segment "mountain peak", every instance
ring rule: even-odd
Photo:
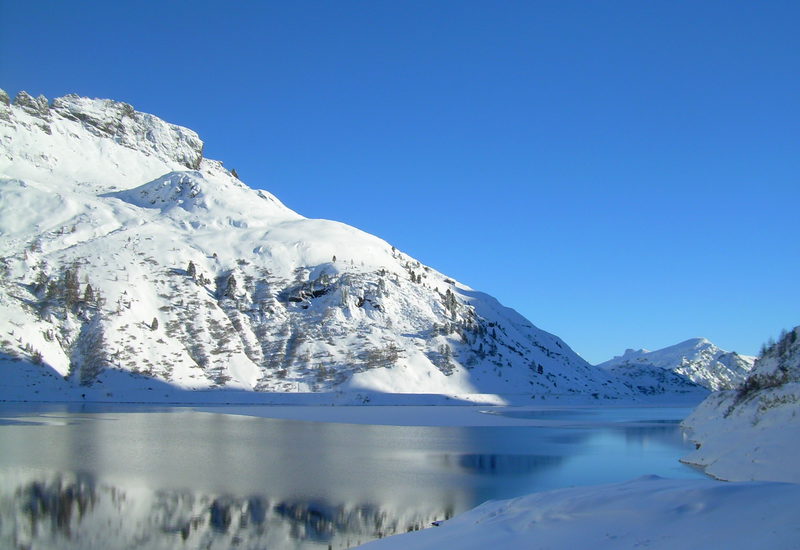
[[[710,345],[713,345],[711,341],[703,337],[697,337],[695,338],[691,338],[680,343],[675,345],[675,347],[688,347],[697,348]]]
[[[227,388],[266,392],[365,390],[398,393],[494,393],[532,396],[557,394],[617,398],[637,394],[611,375],[586,363],[556,336],[544,332],[512,310],[413,259],[377,237],[335,221],[307,219],[290,210],[265,191],[252,190],[216,161],[202,158],[202,142],[193,131],[137,111],[125,102],[68,95],[51,102],[21,92],[12,106],[0,101],[0,335],[13,335],[0,342],[0,365],[30,376],[24,391],[38,391],[44,380],[58,380],[65,392],[103,400],[123,400],[132,390],[150,392],[156,380],[184,389]]]
[[[649,366],[672,371],[696,383],[713,390],[731,388],[737,386],[743,382],[752,366],[754,358],[740,356],[734,353],[722,350],[706,338],[692,338],[655,351],[637,350],[628,350],[622,355],[597,365],[613,372],[633,366]]]
[[[14,105],[22,109],[26,112],[32,115],[42,117],[49,117],[49,105],[46,97],[42,95],[35,98],[26,92],[21,90],[15,97],[14,101]]]
[[[136,111],[131,104],[108,99],[92,99],[70,94],[53,100],[52,110],[66,119],[80,122],[90,132],[99,137],[108,137],[125,146],[151,154],[162,155],[181,164],[190,169],[197,170],[202,159],[203,143],[195,132],[186,128],[168,123],[153,115]]]
[[[172,169],[185,169],[198,170],[203,160],[203,143],[195,131],[169,123],[153,115],[136,111],[130,104],[108,99],[93,99],[71,94],[54,99],[51,103],[42,95],[35,97],[21,90],[12,102],[0,101],[0,125],[5,127],[3,133],[20,144],[6,151],[6,162],[24,171],[26,176],[38,179],[46,178],[46,173],[77,182],[88,182],[88,174],[98,174],[98,169],[133,160],[132,155],[115,154],[126,159],[108,158],[112,143],[149,157],[144,161],[140,158],[135,161],[140,172],[145,172],[152,179]],[[101,173],[99,180],[107,180],[106,174]],[[0,171],[4,159],[0,154]],[[12,151],[17,155],[9,156]]]

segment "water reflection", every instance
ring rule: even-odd
[[[682,447],[685,443],[685,439],[683,433],[679,430],[675,430],[675,423],[651,423],[636,424],[622,427],[626,442],[630,445],[636,445],[640,446],[657,443],[667,446]]]
[[[527,475],[535,473],[544,474],[548,468],[555,468],[564,461],[564,457],[541,455],[515,455],[493,454],[460,454],[458,455],[443,455],[443,463],[449,466],[454,465],[466,471],[484,475]]]
[[[84,479],[65,481],[60,476],[52,480],[39,480],[30,482],[20,487],[16,491],[19,516],[25,518],[31,533],[48,532],[59,533],[68,538],[72,537],[75,524],[80,524],[86,514],[91,512],[97,500],[93,485]]]
[[[354,425],[267,419],[162,407],[151,409],[136,406],[116,409],[50,407],[0,411],[0,547],[17,548],[254,548],[346,548],[386,535],[419,529],[473,507],[487,499],[507,498],[534,491],[579,484],[618,481],[648,473],[695,478],[700,475],[676,461],[687,450],[676,426],[665,413],[584,411],[545,415],[554,425],[511,427],[422,427]],[[565,429],[560,423],[577,419],[581,422]],[[601,422],[592,427],[585,422],[593,416]]]
[[[0,546],[10,548],[42,547],[68,549],[137,547],[153,549],[186,548],[344,548],[387,535],[419,529],[434,520],[452,516],[452,508],[425,513],[406,512],[371,504],[352,505],[272,499],[267,496],[240,497],[175,491],[148,491],[96,482],[88,476],[66,473],[26,473],[6,471],[1,477],[0,505],[3,520],[0,526]]]

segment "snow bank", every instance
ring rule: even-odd
[[[712,396],[704,402],[684,421],[684,425],[692,428],[692,439],[698,442],[699,448],[681,461],[703,467],[706,473],[720,479],[731,481],[766,480],[800,483],[800,470],[796,458],[800,453],[800,417],[797,413],[797,404],[763,408],[763,402],[758,398],[731,410],[736,398],[736,392],[724,392]],[[795,400],[800,393],[800,384],[793,384],[770,393],[770,398],[777,400],[783,398]]]
[[[691,431],[692,436],[699,448],[682,461],[703,467],[708,474],[718,478],[733,481],[756,480],[786,481],[800,483],[800,466],[796,460],[800,450],[800,363],[800,326],[787,333],[758,359],[749,378],[740,390],[711,394],[682,424]]]
[[[506,501],[490,501],[435,528],[373,542],[359,547],[371,550],[439,550],[443,548],[474,549],[575,549],[590,546],[594,550],[636,548],[675,550],[721,548],[734,549],[800,549],[800,525],[796,522],[800,508],[800,485],[767,482],[726,484],[710,480],[668,480],[653,475],[622,483],[548,491]]]

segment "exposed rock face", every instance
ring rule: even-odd
[[[10,107],[10,99],[8,95],[4,90],[0,89],[0,120],[10,121],[11,112]]]
[[[15,98],[14,105],[19,107],[30,114],[43,118],[49,118],[50,114],[48,100],[42,95],[35,98],[26,92],[24,91],[20,91]]]
[[[135,111],[131,104],[105,99],[90,99],[71,94],[54,100],[52,110],[67,119],[81,122],[88,131],[97,136],[111,138],[121,145],[139,150],[145,153],[164,155],[193,170],[198,169],[202,160],[203,144],[198,135],[191,130],[167,123],[152,115]]]
[[[91,99],[72,94],[54,99],[51,106],[43,95],[34,97],[24,91],[19,91],[12,104],[31,116],[33,124],[49,134],[53,120],[63,119],[79,123],[89,133],[98,137],[112,139],[115,143],[148,155],[179,162],[183,167],[198,170],[203,159],[203,142],[194,131],[168,123],[152,115],[136,111],[130,104],[106,99]],[[0,89],[0,119],[12,123],[9,96]],[[19,124],[30,124],[19,120]]]
[[[47,134],[51,133],[50,123],[51,115],[47,99],[42,95],[35,98],[24,91],[20,91],[16,96],[14,100],[14,106],[21,108],[25,112],[35,117],[35,124]],[[11,120],[7,115],[4,120]]]

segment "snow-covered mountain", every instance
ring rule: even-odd
[[[778,341],[766,347],[743,385],[737,390],[713,393],[682,423],[692,431],[692,439],[697,442],[697,449],[683,461],[705,467],[707,473],[726,480],[739,481],[755,479],[800,483],[800,465],[796,459],[800,448],[800,326],[782,334]]]
[[[738,387],[745,380],[756,358],[722,350],[706,339],[702,338],[695,338],[655,351],[627,349],[624,354],[598,365],[602,368],[628,379],[631,384],[651,387],[656,380],[655,387],[672,388],[679,391],[690,390],[692,386],[698,385],[713,391]],[[670,375],[659,371],[669,371]]]
[[[267,192],[249,188],[219,162],[202,157],[203,144],[195,132],[134,110],[129,104],[70,95],[50,101],[20,92],[12,103],[3,91],[0,100],[0,368],[4,368],[5,396],[31,397],[75,391],[93,399],[125,399],[123,391],[166,387],[163,383],[186,389],[223,388],[265,392],[288,392],[366,390],[402,393],[594,394],[612,398],[634,393],[612,375],[585,362],[559,338],[537,328],[513,310],[415,260],[379,238],[335,221],[303,218]]]

